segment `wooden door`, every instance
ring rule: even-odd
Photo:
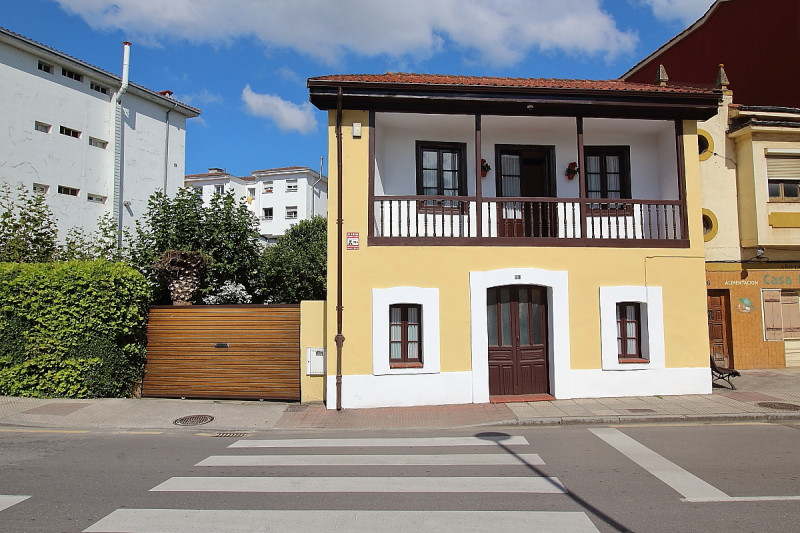
[[[717,365],[722,367],[733,368],[733,357],[731,341],[729,290],[708,290],[707,297],[708,321],[710,348],[710,352]]]
[[[544,147],[499,147],[498,152],[498,168],[496,185],[499,197],[538,198],[550,196],[550,150]],[[543,204],[535,202],[514,201],[498,203],[498,237],[549,237],[549,229],[552,225],[551,220],[555,214],[549,212],[550,204]]]
[[[507,286],[488,289],[487,300],[487,317],[489,349],[489,395],[510,395],[543,394],[549,393],[547,358],[547,293],[545,288],[530,286]]]

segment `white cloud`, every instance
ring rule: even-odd
[[[283,131],[296,131],[302,133],[308,133],[314,131],[317,126],[312,106],[307,102],[300,105],[284,100],[276,95],[260,94],[253,92],[248,83],[242,92],[242,98],[249,113],[255,116],[270,119]]]
[[[497,65],[507,65],[519,62],[531,51],[561,51],[571,54],[612,59],[633,51],[637,42],[636,33],[620,30],[612,16],[600,8],[601,0],[410,0],[392,2],[365,0],[177,0],[162,3],[154,10],[151,3],[138,0],[55,0],[66,10],[79,15],[96,29],[122,29],[152,42],[160,38],[183,39],[195,42],[226,42],[239,37],[254,36],[266,45],[288,48],[329,63],[337,63],[347,53],[371,57],[378,56],[428,58],[449,45],[459,48],[471,59]]]
[[[178,99],[188,104],[193,105],[197,104],[200,105],[205,105],[219,103],[223,102],[223,97],[219,94],[212,93],[206,89],[202,89],[201,91],[194,93],[180,95]]]
[[[715,1],[713,0],[641,0],[642,3],[650,7],[655,17],[667,21],[678,21],[688,26],[693,23],[703,15]]]

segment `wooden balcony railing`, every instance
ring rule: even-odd
[[[374,198],[373,224],[369,242],[377,244],[512,245],[535,246],[563,245],[576,246],[610,246],[630,247],[665,246],[680,247],[689,246],[683,220],[684,206],[681,201],[655,200],[552,198],[484,198],[479,203],[475,197],[445,196],[392,196]],[[480,228],[477,210],[481,209]]]

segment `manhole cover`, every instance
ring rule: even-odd
[[[774,409],[792,411],[800,411],[800,405],[793,404],[789,403],[777,402],[760,402],[756,405],[762,407]]]
[[[173,424],[180,426],[192,426],[205,424],[214,420],[214,417],[210,415],[191,415],[183,417],[174,420]]]

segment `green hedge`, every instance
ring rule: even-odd
[[[151,291],[144,277],[126,264],[98,260],[39,264],[0,263],[0,395],[72,398],[126,396],[143,372],[146,313]]]

